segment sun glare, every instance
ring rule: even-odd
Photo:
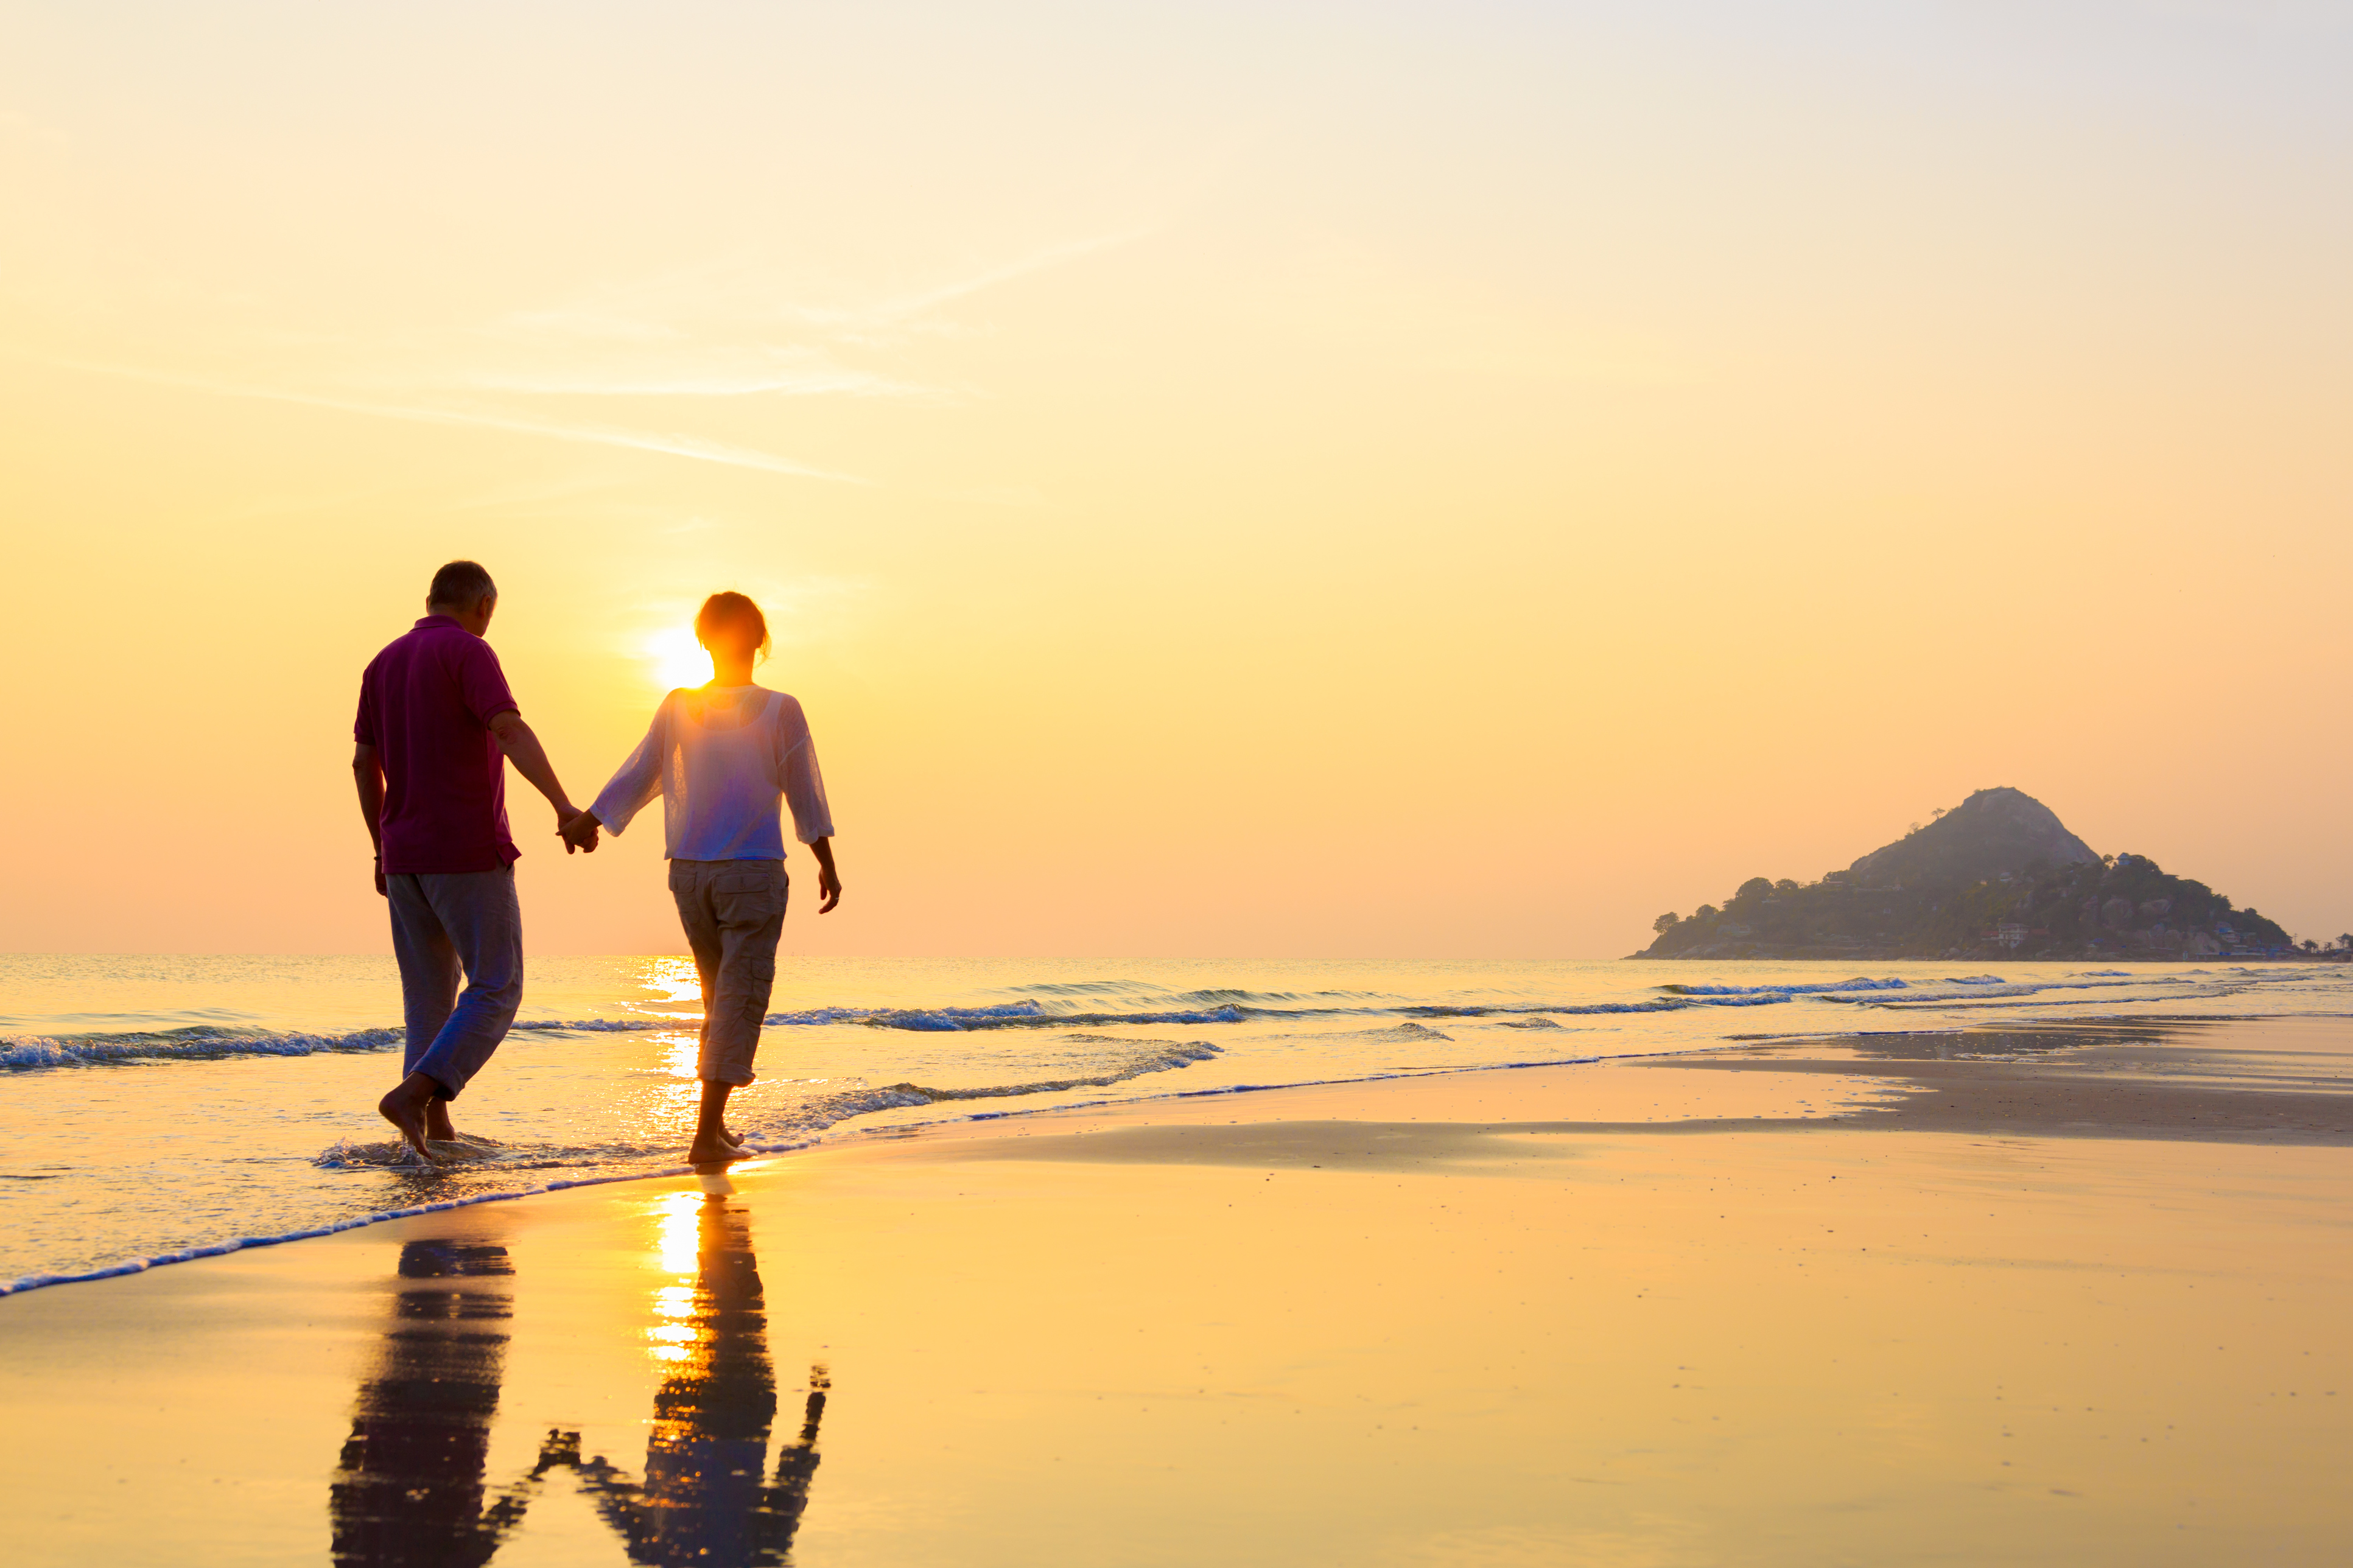
[[[659,683],[665,689],[702,686],[713,678],[710,654],[701,647],[691,630],[682,626],[656,632],[646,638],[641,648]]]

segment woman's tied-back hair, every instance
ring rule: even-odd
[[[757,652],[765,658],[771,649],[771,638],[763,612],[752,598],[732,590],[712,595],[702,605],[693,624],[698,640],[708,648],[722,629],[741,626],[751,636]]]
[[[443,605],[470,612],[485,597],[496,598],[497,589],[485,567],[470,560],[456,560],[444,564],[435,574],[428,591],[428,605]]]

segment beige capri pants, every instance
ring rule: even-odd
[[[754,1082],[753,1066],[775,979],[776,957],[788,898],[788,879],[779,859],[708,861],[675,859],[670,863],[670,884],[700,978],[704,1005],[697,1078],[740,1087]]]

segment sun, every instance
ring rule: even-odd
[[[677,627],[652,633],[642,642],[642,651],[659,684],[665,689],[704,685],[713,678],[712,658],[688,628]]]

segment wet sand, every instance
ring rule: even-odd
[[[1737,1563],[2337,1562],[2353,1531],[2353,1354],[2341,1323],[2353,1270],[2353,1026],[2295,1023],[1755,1042],[1702,1058],[1430,1078],[1009,1118],[758,1163],[715,1198],[681,1179],[491,1205],[0,1301],[0,1474],[13,1562],[482,1563]]]

